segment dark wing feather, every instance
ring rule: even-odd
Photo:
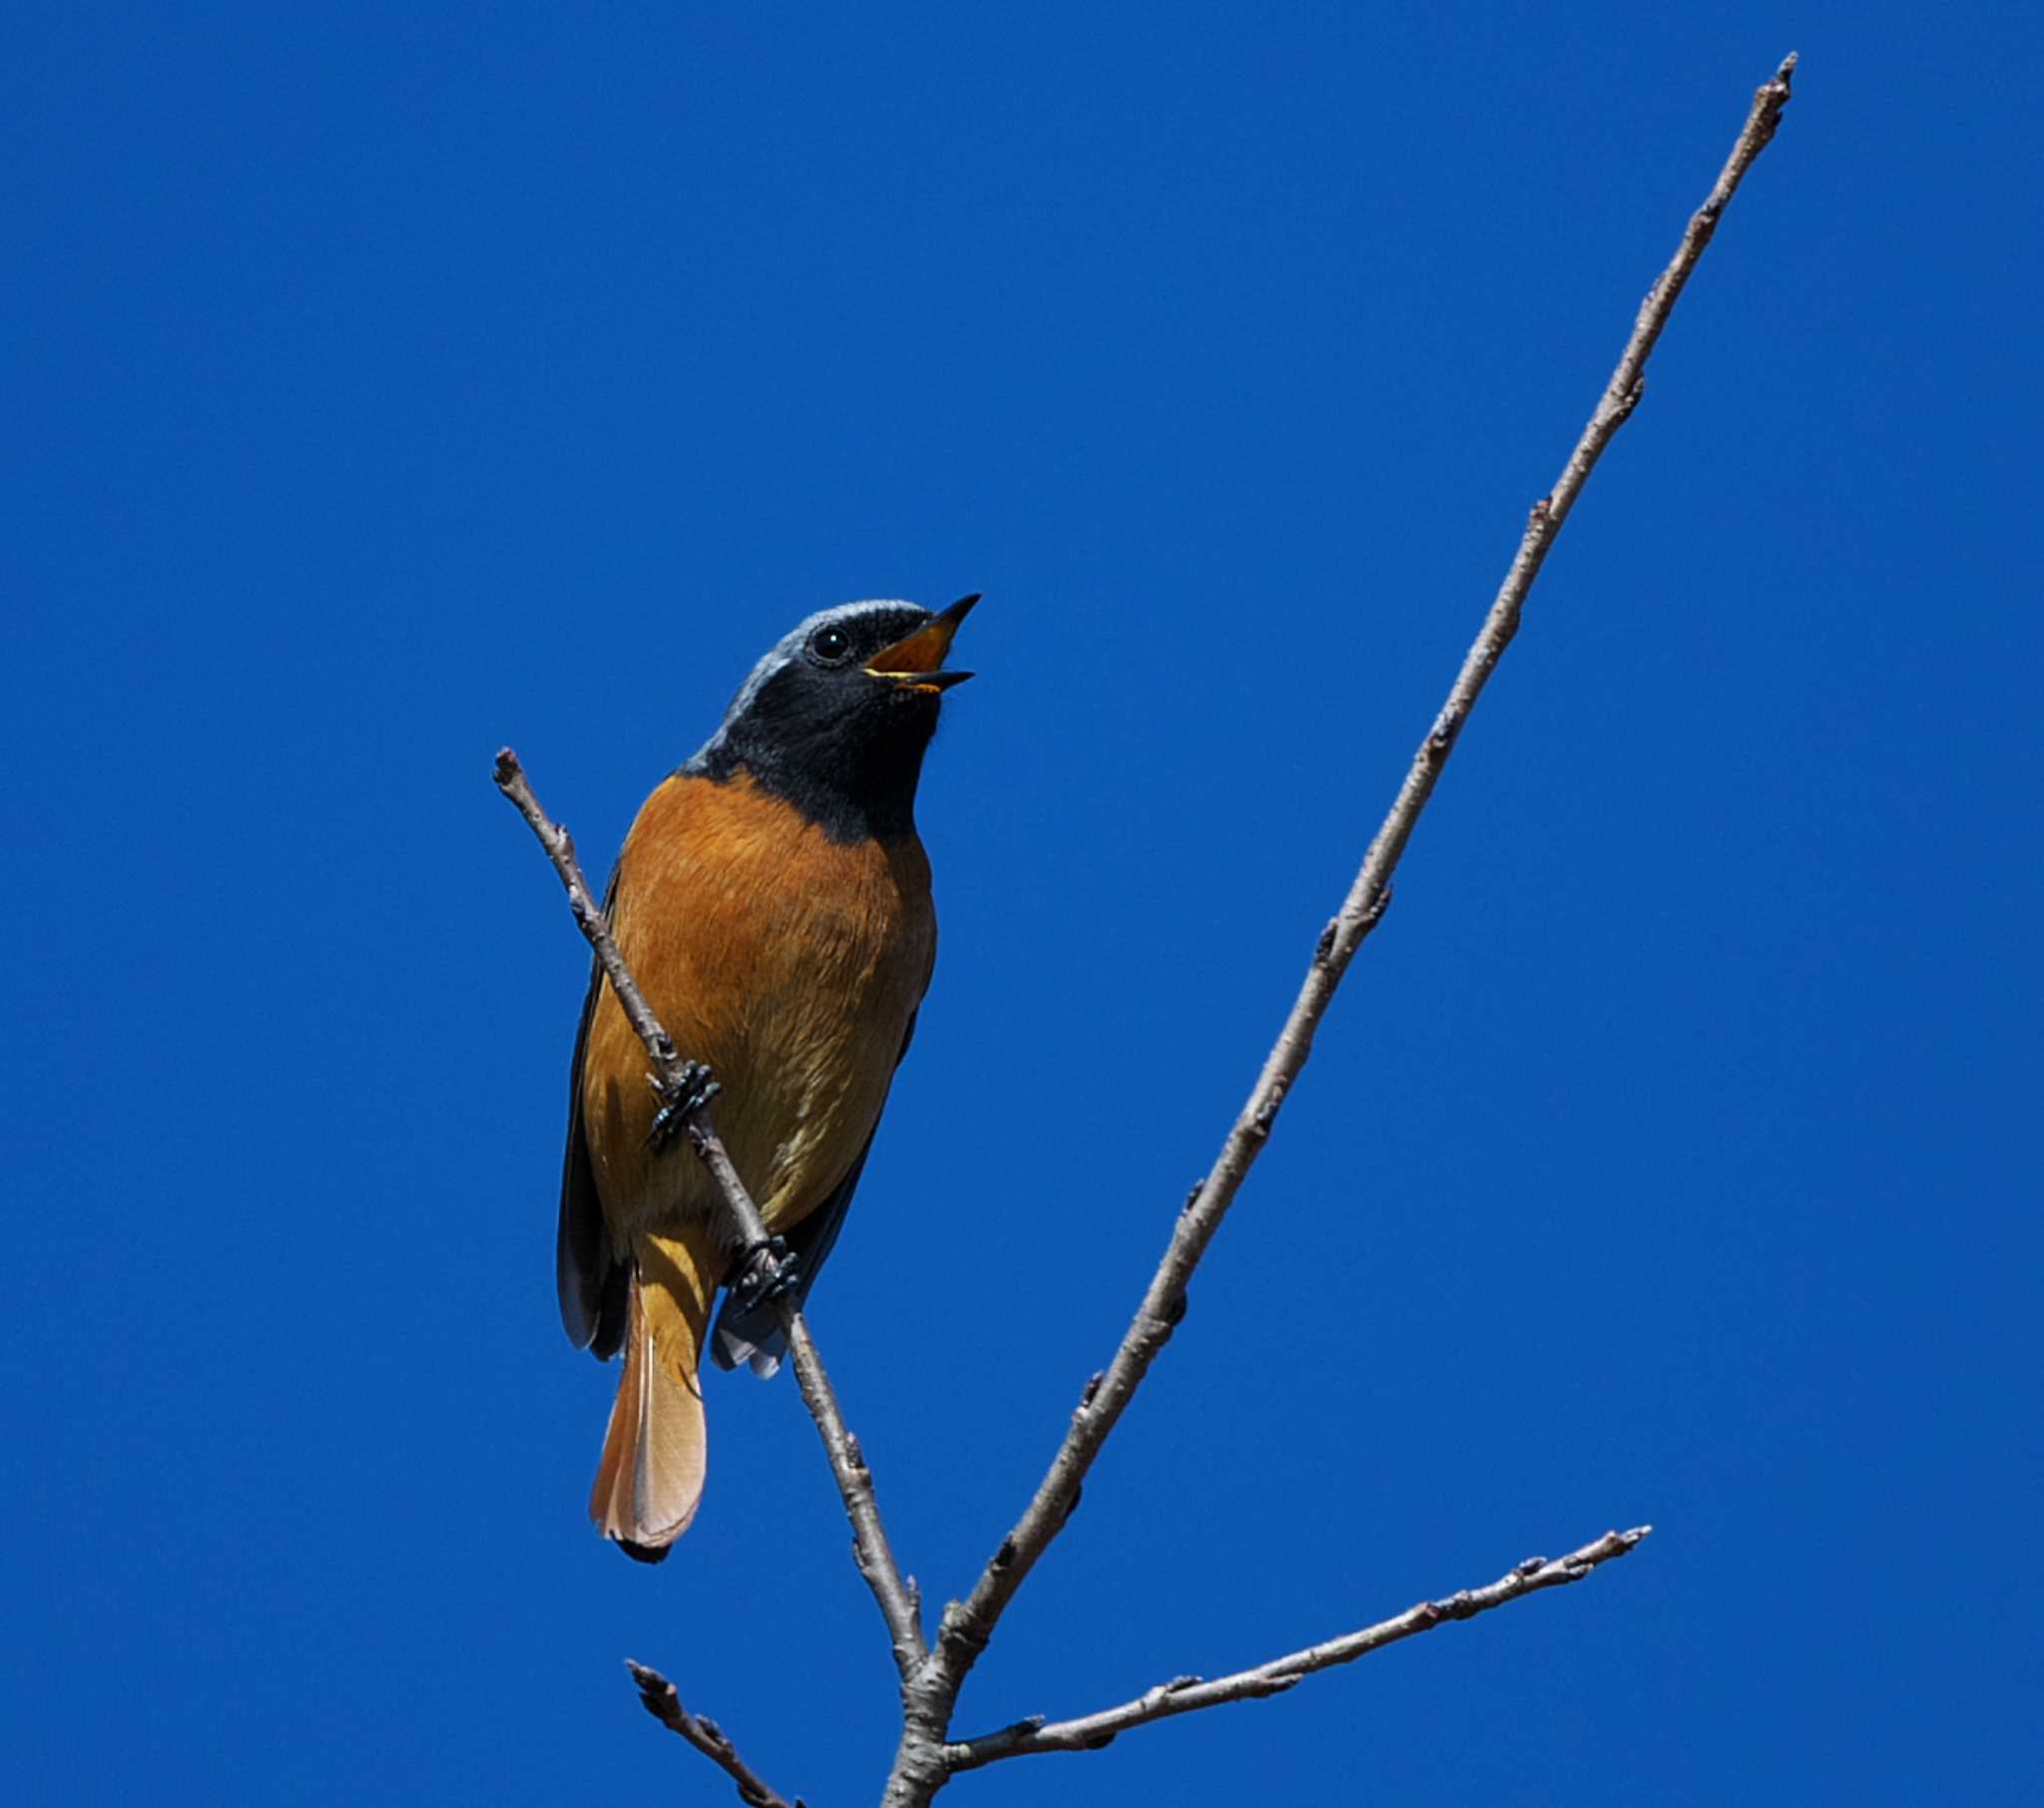
[[[785,1239],[796,1273],[791,1291],[794,1304],[799,1309],[839,1233],[871,1147],[874,1131],[870,1133],[848,1170],[824,1201],[790,1230]],[[772,1375],[785,1353],[785,1341],[771,1303],[757,1305],[750,1312],[738,1310],[738,1301],[727,1293],[715,1325],[711,1350],[719,1366],[730,1370],[748,1362],[762,1375]],[[910,1018],[895,1065],[906,1055],[914,1034],[918,1013]]]
[[[591,980],[579,1021],[570,1074],[569,1120],[557,1234],[557,1286],[562,1323],[572,1344],[606,1360],[621,1348],[625,1329],[629,1272],[614,1256],[585,1136],[582,1109],[582,1073],[589,1030],[604,982],[600,964],[593,961]],[[603,905],[608,918],[616,887],[615,874]]]

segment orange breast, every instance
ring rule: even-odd
[[[622,952],[682,1055],[711,1063],[724,1089],[714,1109],[718,1128],[770,1229],[784,1230],[816,1207],[848,1169],[878,1120],[907,1027],[928,983],[936,949],[928,863],[917,839],[841,846],[745,776],[728,783],[678,775],[659,786],[642,808],[620,857],[612,925]],[[645,1144],[655,1108],[644,1050],[607,987],[590,1026],[582,1079],[585,1125],[597,1183],[614,1238],[628,1248],[632,1233],[677,1227],[714,1210],[715,1191],[701,1163],[680,1146],[655,1157]]]

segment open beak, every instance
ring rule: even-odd
[[[915,690],[936,693],[971,678],[972,672],[941,670],[958,627],[980,599],[978,592],[960,598],[908,637],[876,653],[864,669],[868,676],[885,679]]]

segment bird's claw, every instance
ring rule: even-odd
[[[736,1309],[742,1316],[758,1310],[791,1290],[796,1281],[796,1264],[783,1237],[772,1235],[742,1252],[728,1286]]]
[[[684,1064],[672,1083],[665,1083],[657,1076],[648,1077],[661,1104],[652,1122],[647,1140],[649,1146],[658,1151],[668,1146],[693,1113],[708,1105],[722,1090],[709,1065],[698,1061],[690,1061]]]

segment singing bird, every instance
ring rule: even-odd
[[[712,738],[651,794],[636,817],[615,866],[605,906],[618,947],[680,1053],[715,1070],[718,1129],[770,1233],[786,1239],[782,1279],[800,1301],[836,1239],[931,974],[937,942],[927,859],[914,827],[914,794],[945,691],[972,675],[942,666],[975,594],[938,613],[901,601],[857,602],[811,615],[777,643],[749,675]],[[559,1305],[570,1340],[601,1358],[626,1357],[590,1501],[591,1519],[632,1558],[657,1563],[695,1517],[706,1478],[706,1428],[698,1367],[719,1286],[738,1279],[713,1178],[687,1151],[659,1148],[646,1053],[599,968],[594,973],[575,1042],[557,1249]],[[785,1349],[771,1301],[743,1290],[727,1293],[712,1339],[716,1362],[771,1375]]]

